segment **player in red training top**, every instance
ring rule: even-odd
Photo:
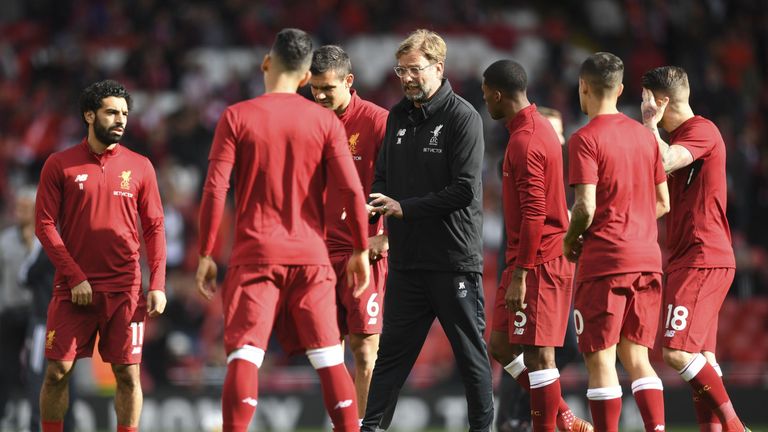
[[[111,365],[116,378],[115,410],[117,415],[118,432],[138,431],[142,399],[139,373],[146,315],[153,317],[162,313],[166,303],[164,291],[166,254],[163,212],[155,172],[150,161],[119,144],[127,124],[131,98],[124,87],[115,81],[108,80],[91,84],[80,96],[81,112],[89,134],[80,144],[51,155],[46,161],[41,174],[36,201],[36,233],[46,253],[56,268],[53,293],[48,311],[45,353],[48,363],[40,397],[40,407],[43,432],[63,431],[63,417],[68,409],[68,382],[76,359],[91,356],[98,335],[100,356]],[[140,246],[137,214],[140,219],[150,272],[149,292],[145,300],[141,291]]]
[[[369,276],[366,211],[363,190],[352,160],[343,126],[334,113],[296,94],[297,89],[309,82],[312,45],[309,35],[299,29],[284,29],[277,34],[273,45],[262,64],[266,94],[231,106],[223,113],[215,132],[200,210],[201,255],[197,272],[197,287],[201,294],[210,299],[215,288],[216,266],[210,256],[218,230],[233,167],[236,187],[236,208],[235,243],[222,291],[225,320],[224,339],[228,365],[222,396],[224,432],[246,431],[256,408],[258,396],[257,374],[274,324],[283,347],[289,352],[304,351],[320,377],[326,408],[337,431],[358,431],[359,427],[353,382],[345,366],[336,318],[335,287],[336,278],[326,250],[323,197],[329,177],[336,186],[349,221],[352,252],[347,265],[347,282],[356,297],[367,288]]]
[[[355,363],[355,384],[357,396],[359,418],[364,417],[372,372],[376,359],[382,325],[382,309],[387,269],[387,237],[384,233],[383,218],[377,218],[375,223],[369,225],[368,240],[371,263],[371,282],[369,287],[360,297],[353,297],[343,277],[346,265],[353,248],[350,231],[347,224],[344,206],[334,185],[329,185],[326,201],[325,216],[327,230],[326,239],[331,261],[337,276],[336,294],[339,313],[339,325],[342,335],[349,334],[349,340]],[[310,70],[312,74],[310,81],[312,95],[319,104],[334,111],[344,125],[347,134],[349,147],[366,196],[371,192],[375,162],[384,137],[388,111],[359,97],[352,87],[354,79],[348,54],[339,46],[329,45],[321,47],[314,52]]]
[[[574,417],[561,395],[558,369],[555,364],[554,347],[563,345],[571,302],[574,266],[563,256],[562,245],[568,222],[562,173],[561,143],[550,122],[541,115],[527,97],[527,75],[522,66],[511,60],[498,60],[484,71],[482,88],[488,111],[493,119],[505,119],[510,133],[503,166],[503,201],[505,225],[507,232],[506,267],[496,294],[490,345],[491,354],[530,394],[533,431],[569,430],[592,431],[591,425]]]
[[[729,226],[726,216],[727,187],[726,182],[726,147],[716,126],[710,121],[694,114],[689,104],[690,88],[686,72],[681,67],[665,66],[647,71],[642,78],[643,92],[642,112],[644,124],[653,132],[661,152],[664,168],[669,175],[671,210],[667,218],[667,242],[670,254],[665,270],[667,276],[662,309],[664,321],[664,361],[681,375],[692,387],[698,422],[702,431],[741,431],[745,429],[735,412],[721,379],[721,372],[715,357],[718,312],[734,278],[735,262]],[[657,124],[670,134],[670,144],[666,143],[659,135]]]
[[[652,134],[640,124],[617,111],[617,100],[623,89],[623,62],[613,54],[601,52],[590,56],[581,66],[579,81],[579,98],[582,111],[589,116],[589,123],[572,135],[569,141],[570,183],[575,186],[575,198],[570,224],[563,243],[564,254],[570,259],[579,262],[576,277],[574,317],[579,347],[584,356],[589,375],[587,395],[596,431],[618,431],[622,392],[615,366],[617,353],[632,382],[631,387],[647,431],[664,430],[663,385],[648,361],[648,348],[653,347],[657,328],[661,296],[661,255],[657,240],[656,219],[669,211],[669,196],[659,151]]]

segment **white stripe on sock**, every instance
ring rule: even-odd
[[[523,354],[519,354],[514,360],[504,367],[504,368],[513,378],[517,379],[520,374],[526,369],[524,362]]]
[[[621,386],[616,386],[612,387],[608,387],[600,388],[588,389],[587,394],[587,398],[590,400],[607,400],[614,399],[622,397],[622,391]]]
[[[678,372],[685,381],[687,382],[694,378],[702,369],[707,363],[706,359],[703,355],[699,354],[695,354],[693,358],[689,362],[689,363],[685,366]]]
[[[657,377],[644,377],[636,380],[632,382],[631,386],[633,394],[638,391],[645,390],[663,390],[662,381]]]

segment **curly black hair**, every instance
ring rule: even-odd
[[[108,97],[116,97],[125,99],[129,111],[132,106],[132,98],[123,85],[116,81],[112,80],[102,80],[94,83],[85,88],[80,95],[80,103],[81,115],[90,111],[96,112],[102,105],[102,100]]]

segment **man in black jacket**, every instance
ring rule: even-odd
[[[484,147],[480,115],[469,103],[454,93],[448,81],[443,78],[446,44],[438,34],[425,30],[417,30],[402,42],[396,54],[396,70],[406,97],[392,109],[388,118],[384,142],[377,161],[371,204],[373,211],[387,217],[390,247],[389,275],[384,310],[384,324],[377,361],[373,373],[366,414],[361,431],[370,431],[387,426],[383,420],[384,410],[395,403],[398,392],[412,368],[435,317],[439,319],[451,344],[466,390],[470,431],[489,431],[493,416],[491,372],[483,335],[485,320],[482,281],[482,196],[481,175]]]

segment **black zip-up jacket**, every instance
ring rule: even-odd
[[[403,220],[391,217],[387,220],[390,250],[389,263],[393,268],[403,270],[419,269],[443,271],[482,272],[482,184],[481,179],[484,149],[482,123],[479,113],[465,100],[454,93],[448,81],[444,81],[430,101],[417,108],[406,98],[393,107],[388,117],[384,141],[377,160],[372,192],[381,193],[399,202],[403,212]]]

